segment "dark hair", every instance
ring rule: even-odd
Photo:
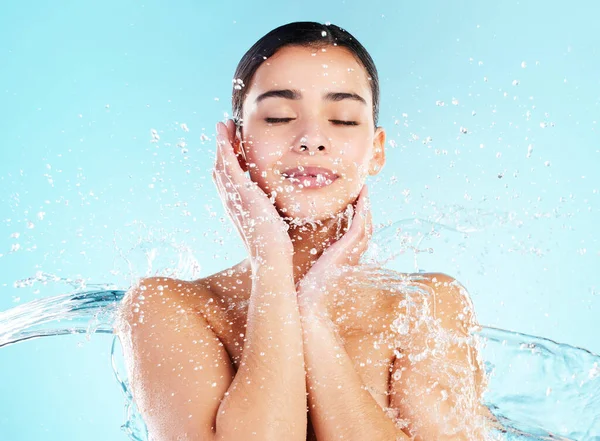
[[[373,119],[376,128],[377,126],[379,107],[379,81],[376,67],[370,55],[360,42],[344,29],[332,24],[322,24],[315,22],[293,22],[281,26],[269,32],[255,43],[243,56],[236,69],[233,82],[232,103],[233,116],[236,126],[240,127],[242,115],[242,109],[245,97],[244,87],[250,83],[255,72],[263,62],[285,46],[294,46],[314,48],[318,49],[328,46],[346,47],[366,69],[371,85],[373,108]]]

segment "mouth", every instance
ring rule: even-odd
[[[286,170],[281,173],[285,178],[294,177],[311,177],[315,178],[321,175],[326,179],[334,180],[339,177],[339,176],[329,169],[321,167],[309,166],[304,167],[302,166],[291,168]]]
[[[300,166],[295,168],[287,169],[280,174],[284,177],[288,179],[293,183],[298,185],[302,188],[308,187],[311,188],[321,188],[334,182],[339,176],[329,169],[321,167],[309,166],[304,167]]]

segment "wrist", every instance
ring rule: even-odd
[[[302,317],[308,320],[321,321],[329,321],[330,319],[329,312],[325,304],[321,301],[303,298],[300,296],[298,296],[298,305],[300,313]]]
[[[251,255],[250,261],[252,268],[257,270],[260,269],[273,267],[283,269],[289,266],[290,270],[293,266],[293,255],[295,254],[280,250],[271,250],[267,251],[263,250],[262,251]]]
[[[284,276],[290,275],[293,276],[293,268],[292,259],[287,259],[282,257],[278,259],[253,259],[251,265],[252,274],[261,275],[272,277],[278,274]]]
[[[253,262],[251,268],[252,275],[251,276],[253,286],[259,285],[282,286],[289,287],[295,294],[296,292],[294,281],[294,275],[292,265],[291,263],[287,264],[283,261],[277,261],[276,263],[272,263],[272,261],[264,261],[262,262]]]

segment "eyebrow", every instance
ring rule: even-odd
[[[302,94],[299,90],[293,89],[283,89],[279,90],[270,90],[258,96],[255,101],[256,105],[267,98],[276,97],[294,100],[298,100],[302,99]],[[344,92],[330,92],[323,95],[323,100],[328,101],[337,102],[348,99],[359,102],[365,105],[367,104],[365,99],[356,93]]]

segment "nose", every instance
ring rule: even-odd
[[[316,151],[323,151],[325,150],[325,146],[321,145],[317,146],[319,147],[313,148],[310,147],[306,144],[301,144],[296,150],[301,152],[305,152],[308,151],[310,155],[315,154]]]
[[[294,151],[305,154],[313,155],[318,152],[325,153],[329,150],[327,146],[326,148],[327,143],[326,139],[321,135],[316,133],[311,136],[305,135],[301,138],[293,148]]]

